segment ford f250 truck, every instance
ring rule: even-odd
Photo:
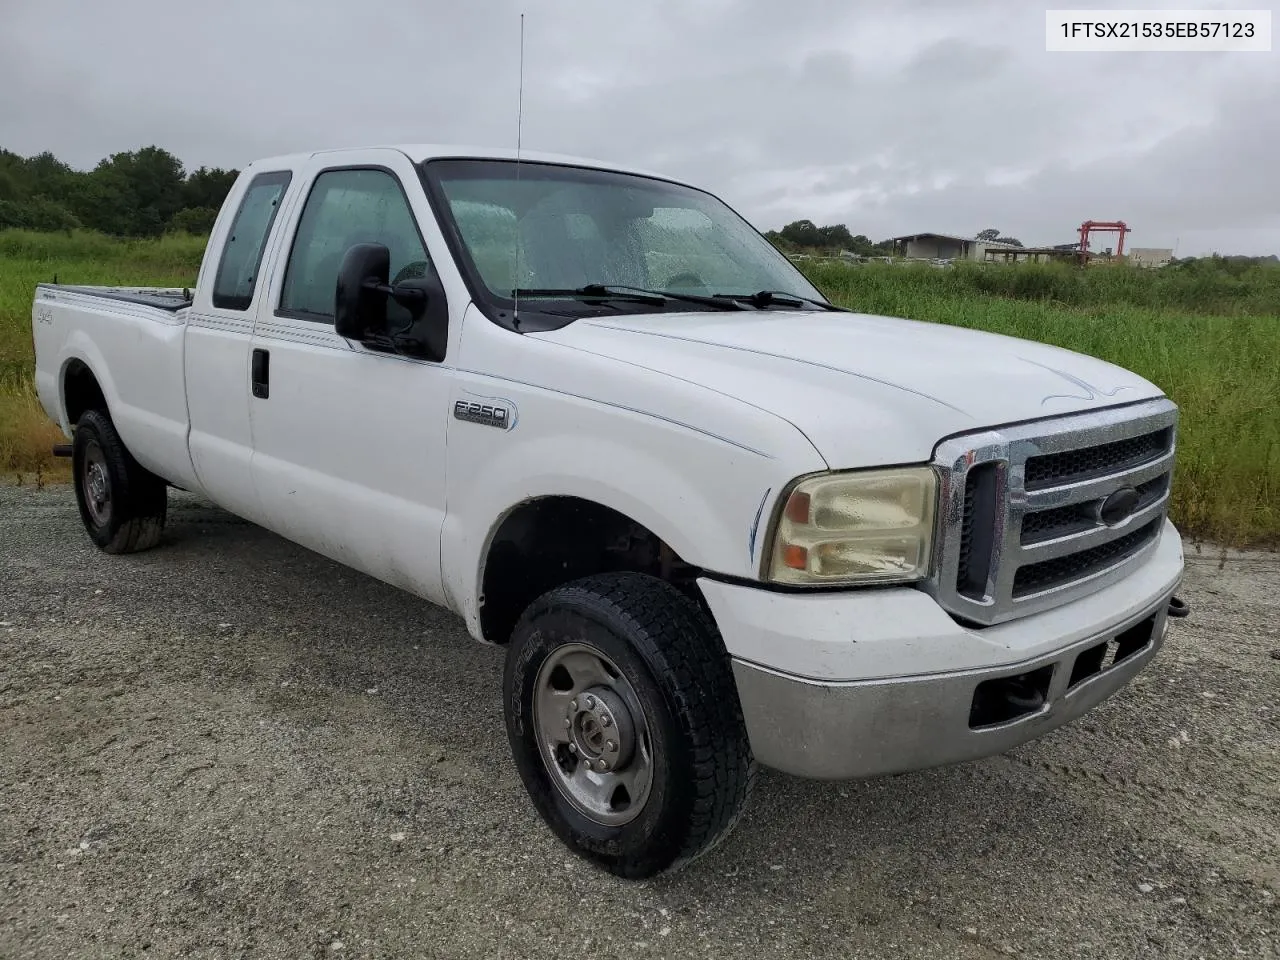
[[[75,493],[89,537],[108,554],[142,550],[161,542],[168,486],[187,490],[323,555],[459,613],[474,639],[507,647],[502,699],[513,760],[537,811],[568,847],[620,876],[643,877],[678,867],[711,848],[737,821],[759,764],[809,778],[857,778],[915,770],[999,753],[1078,717],[1133,679],[1161,647],[1183,568],[1181,539],[1166,517],[1175,450],[1176,408],[1153,383],[1102,361],[1033,342],[839,309],[722,200],[672,179],[574,158],[423,146],[321,152],[256,161],[242,172],[218,217],[193,291],[40,285],[32,308],[39,397],[71,440]]]

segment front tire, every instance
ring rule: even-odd
[[[519,773],[540,815],[570,849],[617,875],[637,879],[680,868],[715,847],[735,826],[754,783],[755,770],[727,653],[712,623],[691,600],[663,581],[646,575],[626,573],[592,576],[549,591],[528,607],[514,631],[505,662],[504,699],[509,739]]]
[[[127,450],[108,414],[99,410],[89,410],[82,415],[75,428],[72,459],[76,497],[83,523],[90,537],[97,546],[110,555],[144,551],[159,544],[167,513],[167,489],[164,481],[141,466]]]

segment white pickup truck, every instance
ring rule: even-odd
[[[70,438],[77,500],[90,537],[109,554],[145,549],[161,542],[168,485],[188,490],[330,558],[458,612],[477,641],[507,646],[503,701],[513,758],[537,810],[568,847],[621,876],[642,877],[680,866],[716,844],[735,824],[760,764],[805,777],[854,778],[914,770],[999,753],[1078,717],[1129,682],[1161,647],[1184,565],[1180,537],[1166,517],[1175,447],[1176,408],[1155,385],[1105,362],[1038,343],[837,309],[748,223],[711,194],[666,178],[573,158],[423,146],[321,152],[261,160],[242,172],[217,219],[194,291],[40,285],[33,308],[39,398]]]

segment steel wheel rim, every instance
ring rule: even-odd
[[[634,820],[643,809],[652,787],[654,769],[650,728],[633,687],[613,661],[597,649],[586,644],[574,643],[555,648],[541,666],[535,682],[534,705],[534,729],[543,763],[557,789],[581,814],[601,825],[618,826]]]
[[[82,483],[86,507],[95,525],[104,526],[109,522],[112,503],[110,477],[102,448],[96,441],[88,441],[84,454]]]

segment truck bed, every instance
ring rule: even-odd
[[[63,292],[90,295],[112,300],[143,305],[171,312],[175,312],[192,304],[192,296],[189,288],[130,287],[84,286],[48,283],[38,285],[42,288]]]
[[[151,472],[188,489],[195,479],[187,444],[187,406],[185,393],[184,338],[192,299],[190,289],[38,284],[32,309],[32,325],[36,359],[35,377],[37,392],[45,411],[71,436],[80,411],[76,403],[64,404],[64,397],[86,390],[103,394],[115,426],[133,456]]]

